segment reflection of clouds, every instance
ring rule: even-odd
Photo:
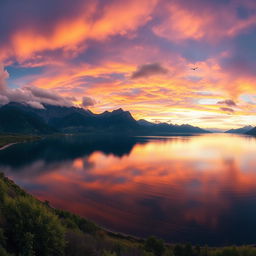
[[[248,166],[244,166],[244,159],[252,158],[255,153],[256,141],[248,143],[243,137],[213,134],[204,136],[192,137],[188,140],[181,139],[171,140],[152,140],[148,143],[135,145],[129,155],[120,157],[111,154],[107,155],[100,151],[95,151],[88,155],[71,160],[55,162],[37,161],[24,167],[17,169],[6,168],[7,174],[24,187],[40,198],[49,200],[54,206],[70,210],[94,220],[112,229],[145,236],[153,233],[169,239],[178,239],[179,235],[187,236],[195,234],[203,241],[206,235],[214,232],[219,233],[220,242],[225,233],[235,224],[232,219],[226,223],[223,218],[230,215],[238,206],[241,198],[256,196],[255,182],[256,183],[255,161],[248,162]],[[214,152],[211,156],[204,156],[204,152]]]

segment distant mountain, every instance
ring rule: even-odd
[[[246,132],[246,134],[251,135],[255,135],[256,137],[256,127],[254,127],[254,128]]]
[[[152,123],[142,119],[140,120],[138,120],[138,124],[142,127],[143,127],[145,132],[147,132],[155,134],[174,133],[207,133],[209,132],[205,130],[198,127],[192,126],[187,124],[181,125],[176,125],[165,123]]]
[[[241,128],[235,129],[231,129],[226,131],[225,133],[233,133],[242,134],[246,133],[252,129],[253,129],[253,126],[252,126],[248,125],[250,126],[245,126]]]
[[[44,109],[37,109],[24,104],[13,102],[0,108],[0,132],[8,133],[39,134],[45,134],[57,132],[63,133],[90,132],[98,132],[123,133],[142,135],[159,135],[165,133],[205,133],[206,131],[200,128],[187,125],[173,125],[165,123],[156,124],[143,120],[136,121],[128,111],[125,111],[120,108],[111,112],[107,111],[100,114],[95,114],[88,110],[81,108],[56,106],[44,104]]]
[[[155,123],[152,123],[146,120],[142,119],[138,120],[137,122],[140,126],[147,127],[154,127],[155,125]]]

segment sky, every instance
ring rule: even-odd
[[[176,124],[187,123],[205,128],[227,129],[256,124],[256,0],[131,0],[127,1],[121,0],[0,0],[0,104],[4,105],[11,101],[17,101],[38,108],[43,108],[42,103],[88,108],[95,113],[122,108],[131,112],[135,119],[144,119],[154,122],[166,122]]]

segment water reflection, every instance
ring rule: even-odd
[[[255,243],[256,227],[255,215],[256,211],[256,162],[255,158],[256,142],[254,138],[242,136],[211,134],[213,135],[191,136],[132,138],[110,137],[101,138],[69,136],[47,139],[31,143],[15,145],[0,152],[0,168],[17,183],[41,199],[50,201],[54,206],[70,210],[87,217],[110,229],[139,236],[147,236],[153,234],[173,242],[188,242],[204,244],[232,244]]]

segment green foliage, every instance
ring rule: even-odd
[[[64,234],[64,230],[57,216],[47,210],[48,209],[32,198],[26,197],[18,197],[14,199],[10,198],[6,199],[6,205],[4,211],[6,218],[5,224],[6,234],[9,240],[7,240],[10,250],[15,246],[15,253],[26,251],[31,255],[52,255],[63,255],[65,245]]]
[[[232,246],[234,247],[217,248],[217,249],[208,250],[208,252],[207,256],[255,256],[256,254],[256,248],[254,247],[248,246],[244,246],[238,247]]]
[[[6,244],[6,238],[4,234],[4,231],[1,227],[0,230],[0,247],[3,246],[3,248]]]
[[[165,248],[164,243],[162,240],[158,239],[157,238],[152,236],[153,237],[150,237],[146,240],[145,245],[145,249],[146,251],[154,253],[154,255],[159,256],[161,256],[164,252]]]
[[[175,246],[173,252],[174,250],[174,256],[183,256],[183,246],[178,244],[176,245]]]
[[[92,256],[97,255],[96,252],[98,250],[97,245],[96,239],[93,237],[89,235],[83,233],[79,231],[72,231],[68,230],[66,234],[66,238],[68,242],[67,247],[66,245],[65,255],[74,256],[84,256],[82,255]]]
[[[7,252],[4,248],[0,246],[0,256],[13,256]]]
[[[98,228],[94,223],[90,221],[80,217],[74,214],[70,213],[66,211],[55,209],[55,213],[62,221],[63,225],[65,225],[65,227],[73,229],[78,229],[85,233],[95,234],[95,232],[99,230],[99,226]]]
[[[104,251],[103,252],[102,256],[116,256],[118,255],[114,252]]]
[[[22,254],[26,255],[27,256],[33,256],[35,255],[34,246],[34,235],[32,233],[28,232],[27,231],[24,235],[24,244],[22,250]]]

